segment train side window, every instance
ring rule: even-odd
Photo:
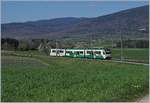
[[[61,50],[58,52],[62,53],[65,51]]]
[[[101,51],[99,51],[99,54],[101,54]]]
[[[95,51],[96,54],[101,54],[101,51]]]
[[[78,52],[81,54],[83,54],[83,51]]]
[[[87,54],[92,54],[92,51],[87,51]]]
[[[73,52],[71,51],[66,51],[67,54],[71,54]]]
[[[57,50],[52,50],[53,53],[57,52],[55,51]]]
[[[66,53],[71,53],[68,51],[66,51]]]
[[[76,52],[74,53],[78,55],[81,53],[78,51]]]

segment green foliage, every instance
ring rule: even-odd
[[[18,57],[12,56],[3,56],[2,59],[2,101],[20,101],[38,101],[42,102],[59,101],[63,101],[67,102],[72,101],[102,101],[106,102],[115,101],[134,101],[138,98],[148,93],[148,87],[149,83],[148,74],[148,66],[136,65],[115,63],[109,62],[84,60],[67,58],[57,57],[37,56],[33,58]]]
[[[25,40],[20,40],[19,44],[18,49],[22,51],[29,50],[29,45],[27,41]]]
[[[1,41],[1,49],[4,50],[16,50],[18,48],[19,42],[18,40],[11,38],[2,38]]]

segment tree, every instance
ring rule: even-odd
[[[40,52],[41,51],[42,51],[47,55],[49,55],[50,51],[51,46],[50,48],[49,44],[49,40],[47,39],[41,39],[41,42],[38,48]]]
[[[2,37],[1,42],[2,49],[7,50],[16,50],[18,48],[19,42],[18,40],[11,38],[3,38]]]
[[[18,49],[22,51],[30,50],[29,49],[29,45],[27,41],[25,40],[20,40],[19,43]]]

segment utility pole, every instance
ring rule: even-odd
[[[55,43],[56,53],[56,57],[57,55],[57,39],[55,39]]]
[[[57,40],[55,38],[55,49],[57,49]]]
[[[92,35],[91,33],[90,40],[90,48],[92,48]]]
[[[112,42],[111,48],[113,48],[113,37],[111,33],[111,44]]]
[[[93,45],[93,43],[94,35],[92,33],[91,35],[91,49]]]
[[[6,50],[8,50],[8,46],[7,39],[6,37]]]
[[[92,39],[92,37],[89,33],[89,48],[93,47],[92,46],[92,41],[91,43]]]
[[[121,51],[121,57],[120,58],[122,62],[123,60],[123,45],[122,38],[122,34],[120,30],[120,43],[121,49],[120,47]]]

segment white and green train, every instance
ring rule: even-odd
[[[74,49],[51,49],[50,52],[50,56],[61,56],[68,57],[81,58],[85,58],[96,59],[100,59],[102,60],[107,59],[111,59],[111,53],[110,49],[102,48],[92,48],[82,49],[78,49],[72,48]]]

